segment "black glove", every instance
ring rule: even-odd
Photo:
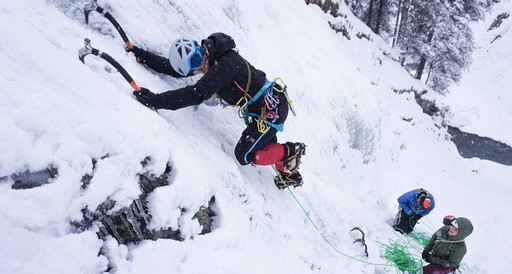
[[[427,254],[426,258],[423,259],[428,263],[431,263],[431,255],[429,254]]]
[[[149,90],[141,87],[141,90],[139,91],[134,91],[133,93],[138,101],[147,107],[152,108],[154,108],[156,95]]]
[[[422,253],[422,258],[425,260],[430,256],[429,252],[426,250],[425,249]]]
[[[136,58],[136,61],[140,63],[145,63],[146,59],[145,57],[146,55],[146,51],[136,46],[134,46],[131,48],[126,47],[125,50],[128,52],[133,52]]]

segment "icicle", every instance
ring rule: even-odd
[[[138,216],[141,216],[143,218],[147,229],[149,230],[149,217],[144,210],[141,202],[140,199],[136,199],[135,202],[135,213],[138,214],[136,213],[141,214]]]
[[[125,212],[128,220],[131,224],[137,236],[140,241],[144,240],[144,238],[142,232],[136,219],[131,209],[127,209]]]
[[[131,238],[135,238],[135,236],[131,228],[131,225],[130,224],[124,215],[124,214],[120,213],[122,214],[119,215],[123,223],[126,228],[126,229],[130,235]]]
[[[120,244],[124,244],[124,242],[122,238],[118,232],[113,222],[110,218],[106,217],[103,220],[108,224],[114,235],[114,236]]]
[[[104,226],[100,226],[99,228],[99,232],[97,233],[101,236],[99,237],[103,239],[108,235],[110,235],[107,230]]]

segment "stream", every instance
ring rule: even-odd
[[[448,126],[448,133],[452,136],[452,140],[455,144],[460,155],[465,158],[471,158],[475,157],[505,165],[512,166],[512,147],[506,144],[487,137],[477,136],[479,135],[463,132],[459,128]]]

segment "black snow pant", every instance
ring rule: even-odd
[[[404,213],[402,208],[400,208],[396,218],[395,223],[393,226],[394,229],[399,232],[403,234],[408,234],[412,232],[417,222],[421,217],[422,216],[418,214],[414,215],[408,215]]]

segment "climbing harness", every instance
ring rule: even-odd
[[[253,122],[255,122],[260,133],[264,133],[271,127],[283,132],[284,124],[277,124],[275,123],[279,117],[278,108],[282,95],[283,94],[288,103],[293,114],[297,115],[291,105],[292,101],[290,100],[286,91],[286,86],[282,80],[277,76],[272,82],[266,80],[262,87],[252,97],[249,92],[252,76],[249,63],[246,61],[248,76],[247,82],[245,89],[236,81],[234,81],[235,85],[243,94],[236,104],[230,105],[238,108],[238,116],[243,119],[245,124],[248,125]],[[249,112],[247,108],[260,100],[261,113],[257,113]]]
[[[265,84],[262,87],[255,95],[251,100],[247,102],[246,107],[243,111],[243,114],[253,120],[257,125],[258,131],[262,133],[267,131],[271,127],[272,127],[279,131],[283,131],[283,124],[277,124],[275,123],[279,117],[278,108],[280,101],[280,96],[279,92],[281,92],[280,86],[273,82],[266,80]],[[258,101],[260,99],[260,104],[261,112],[258,114],[248,111],[247,107]]]

